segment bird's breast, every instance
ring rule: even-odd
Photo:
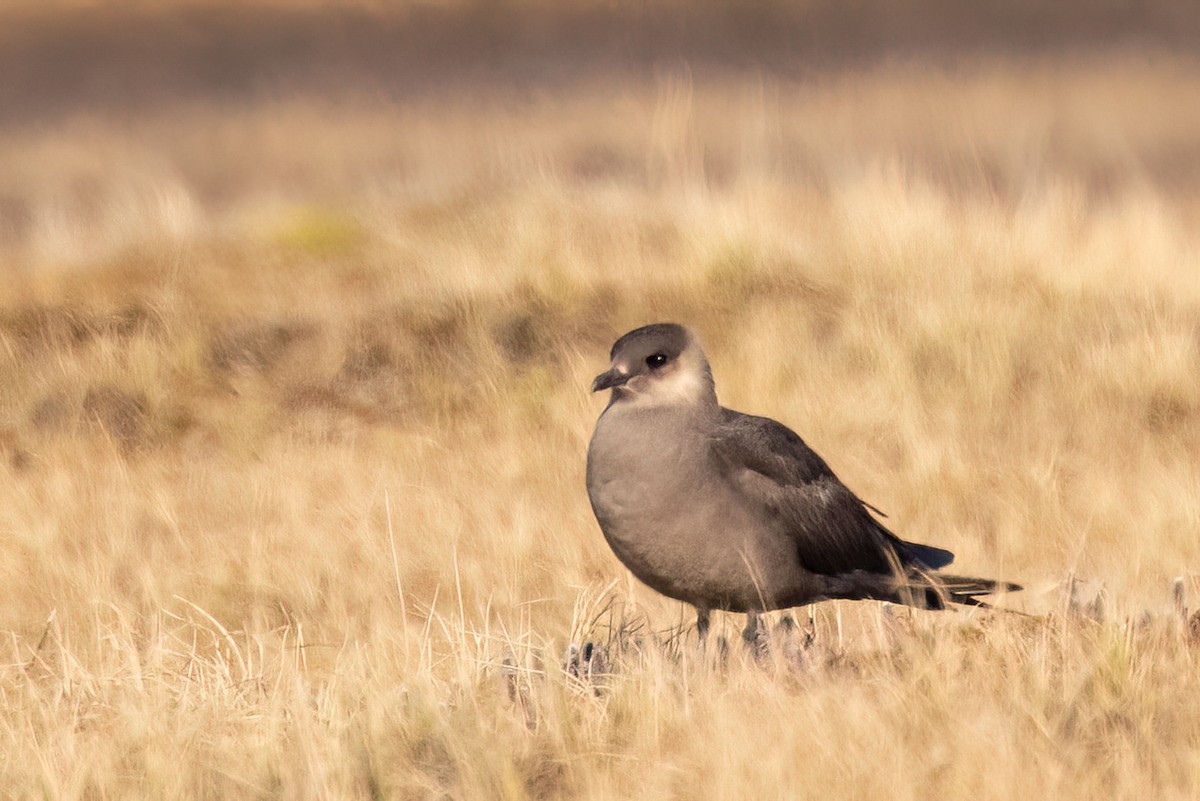
[[[689,601],[754,591],[749,581],[742,581],[747,537],[753,534],[754,524],[729,487],[712,467],[704,438],[687,427],[649,416],[608,419],[612,409],[600,419],[589,446],[587,470],[588,495],[601,529],[614,553],[638,578],[665,595]]]
[[[592,506],[606,536],[619,538],[625,529],[644,530],[665,520],[676,519],[687,506],[688,499],[700,491],[699,485],[703,471],[701,463],[706,457],[695,438],[675,430],[658,415],[624,413],[611,409],[600,418],[589,446],[587,468],[587,485]]]

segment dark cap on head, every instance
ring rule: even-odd
[[[660,350],[672,357],[676,357],[686,349],[689,342],[689,335],[686,328],[681,325],[673,323],[657,323],[635,329],[621,336],[614,344],[610,352],[610,359],[615,359],[620,352],[640,350],[655,351]]]
[[[707,385],[711,391],[711,375],[706,361],[696,344],[693,334],[684,326],[673,323],[656,323],[632,330],[618,339],[610,351],[611,369],[595,378],[592,387],[593,391],[626,387],[637,387],[635,394],[644,395],[649,387],[678,386],[678,377],[698,373],[701,385]],[[659,396],[663,398],[674,397],[669,389],[665,395],[659,390]],[[670,379],[675,379],[675,384],[663,384]]]

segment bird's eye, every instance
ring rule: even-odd
[[[668,362],[668,357],[662,353],[656,353],[646,358],[646,363],[650,368],[655,369],[660,368]]]

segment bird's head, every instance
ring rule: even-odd
[[[596,377],[592,385],[593,391],[612,389],[612,403],[630,403],[638,406],[715,405],[716,399],[714,383],[708,363],[694,333],[686,327],[672,323],[658,323],[632,330],[618,339],[612,348],[610,369]]]

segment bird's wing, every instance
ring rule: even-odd
[[[901,541],[870,515],[867,505],[837,478],[828,465],[789,428],[773,420],[722,409],[722,419],[711,435],[711,451],[727,478],[751,499],[782,519],[795,540],[801,564],[811,572],[835,576],[856,571],[891,573],[899,567],[942,567],[954,558],[948,551]]]

